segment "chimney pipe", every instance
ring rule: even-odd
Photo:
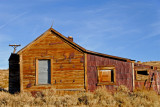
[[[73,43],[73,37],[72,36],[68,36],[68,40],[72,41]]]

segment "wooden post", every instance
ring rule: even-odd
[[[22,55],[20,55],[20,92],[24,91],[23,90],[23,62]]]
[[[16,45],[8,45],[14,48],[13,54],[14,53],[16,52],[16,48],[19,46],[20,46],[22,45],[18,45],[14,44]]]
[[[88,90],[88,84],[87,71],[87,55],[88,54],[84,53],[84,57],[85,59],[84,63],[85,71],[85,76],[84,74],[85,78],[85,88],[87,92]]]
[[[134,62],[130,63],[132,64],[132,73],[133,77],[132,75],[133,79],[133,91],[135,88],[135,76],[134,71],[135,73],[134,68]]]

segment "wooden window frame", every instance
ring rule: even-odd
[[[99,67],[97,67],[98,73],[98,81],[97,85],[116,85],[116,73],[115,66],[114,66],[110,65],[112,66]],[[100,82],[100,70],[113,70],[113,72],[114,82]]]
[[[148,80],[150,80],[149,74],[149,70],[145,69],[136,69],[135,72],[136,73],[135,78],[136,81],[146,81],[144,80],[137,80],[137,74],[138,76],[137,72],[140,71],[147,71],[148,75]]]
[[[39,57],[41,58],[36,58],[36,76],[35,85],[49,85],[53,84],[53,58],[51,57]],[[51,68],[50,67],[51,71],[51,77],[50,75],[51,79],[51,83],[49,84],[38,84],[38,67],[39,69],[38,64],[38,60],[50,60]]]

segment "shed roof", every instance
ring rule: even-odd
[[[84,48],[72,41],[71,41],[66,37],[54,29],[53,28],[49,28],[48,30],[34,40],[23,48],[16,53],[19,54],[20,54],[27,48],[40,38],[46,34],[46,32],[50,31],[51,32],[55,34],[60,37],[60,38],[64,40],[73,46],[76,47],[83,52],[88,54],[92,54],[95,55],[109,58],[123,61],[133,61],[133,60],[126,58],[124,58],[116,56],[109,55],[105,54],[92,51],[88,50]]]

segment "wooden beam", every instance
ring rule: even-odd
[[[84,63],[85,71],[85,76],[84,74],[85,78],[85,88],[87,92],[88,90],[88,84],[87,71],[87,55],[88,54],[84,53],[84,57],[85,59]]]
[[[36,80],[35,81],[37,86],[38,84],[38,59],[36,59]]]
[[[20,56],[20,90],[22,93],[23,89],[23,59],[21,54]]]
[[[134,62],[130,63],[132,64],[132,73],[133,85],[133,91],[135,88],[135,73],[134,66]]]
[[[8,45],[14,48],[13,54],[14,53],[16,52],[16,48],[19,46],[20,46],[22,45],[18,45],[14,44],[16,45]]]
[[[53,84],[53,58],[50,58],[51,63],[50,61],[51,65],[51,84]]]

